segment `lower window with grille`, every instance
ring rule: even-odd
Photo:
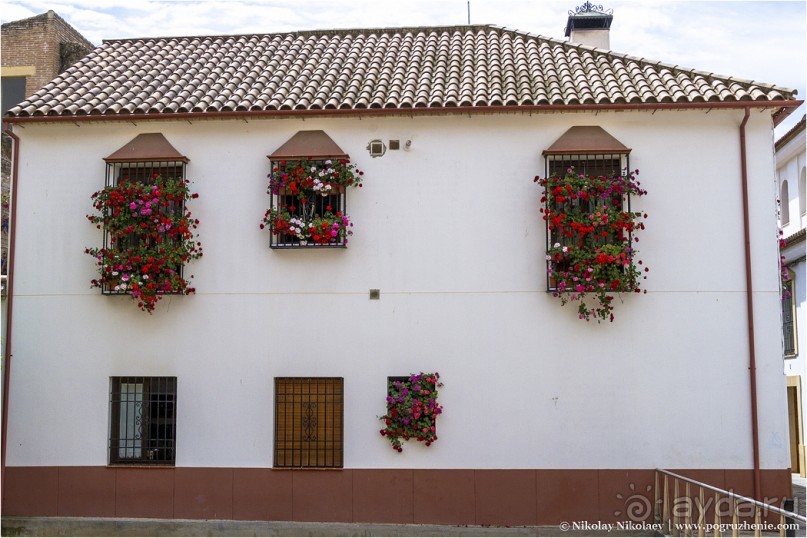
[[[343,468],[343,378],[314,378],[284,377],[275,379],[274,468]]]
[[[176,416],[176,393],[177,381],[176,377],[112,377],[110,385],[110,421],[109,464],[157,465],[175,465]]]

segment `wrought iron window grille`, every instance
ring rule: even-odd
[[[275,379],[274,461],[272,465],[276,468],[343,468],[343,378],[310,378],[284,377]]]
[[[620,153],[612,153],[594,154],[583,153],[575,154],[545,155],[545,177],[564,177],[569,169],[573,169],[575,173],[596,177],[605,176],[626,175],[630,172],[629,158],[628,154]],[[574,246],[571,238],[562,235],[558,229],[550,230],[548,220],[545,226],[545,232],[547,251],[551,245],[559,244],[563,246]],[[554,292],[558,290],[551,276],[553,270],[563,270],[558,261],[547,260],[547,292]],[[609,203],[618,204],[627,211],[631,212],[631,203],[630,196],[626,195],[622,201],[609,200]],[[577,199],[566,203],[577,204],[581,209],[583,204],[588,205],[590,211],[594,209],[594,202]],[[612,237],[600,238],[601,242],[611,241]],[[545,210],[549,210],[548,199],[545,203]]]
[[[181,180],[185,180],[186,163],[182,161],[138,161],[134,162],[107,162],[105,185],[110,186],[131,183],[147,185],[152,184],[156,176]],[[134,233],[123,235],[114,235],[104,228],[103,241],[104,250],[115,248],[123,251],[135,249],[145,240],[140,234]],[[125,295],[130,293],[126,290],[116,290],[108,283],[102,290],[102,295]],[[180,216],[185,212],[184,200],[174,203],[169,209]],[[179,264],[173,269],[181,277],[183,276],[184,264]],[[175,294],[182,292],[167,292],[161,291],[158,293]]]
[[[387,378],[388,386],[388,390],[396,382],[407,384],[409,385],[411,377],[409,376],[388,376]]]
[[[110,381],[110,417],[109,464],[144,465],[174,465],[176,452],[176,419],[177,377],[112,377]]]
[[[796,314],[795,303],[793,300],[793,293],[796,287],[793,285],[794,273],[788,270],[789,279],[783,283],[784,293],[782,300],[782,320],[784,347],[784,354],[785,358],[793,358],[797,356],[798,352],[796,332],[795,327]]]
[[[286,188],[270,189],[270,208],[274,210],[287,210],[291,218],[295,218],[305,225],[326,214],[346,213],[347,189],[343,186],[337,186],[329,194],[325,195],[313,193],[305,196],[294,194]],[[275,226],[272,226],[270,240],[270,248],[277,249],[302,248],[346,248],[346,241],[341,238],[336,241],[325,244],[319,244],[313,241],[302,239],[294,235],[284,233],[276,234]],[[283,166],[293,166],[300,161],[270,162],[273,172],[276,166],[279,170],[283,170]],[[308,163],[319,165],[323,165],[327,159],[308,159]]]

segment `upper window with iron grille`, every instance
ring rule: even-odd
[[[544,152],[545,163],[544,178],[565,178],[571,174],[576,176],[609,178],[628,174],[630,150],[600,127],[572,127]],[[563,265],[573,263],[566,256],[551,254],[559,248],[565,253],[566,248],[593,248],[613,242],[614,238],[591,233],[585,228],[570,230],[554,225],[551,219],[546,219],[547,265],[547,290],[554,291],[559,288],[554,276],[563,272]],[[585,192],[581,197],[575,193],[571,196],[544,196],[545,203],[554,205],[545,210],[563,211],[566,204],[573,204],[575,211],[585,215],[589,212],[593,219],[603,204],[618,210],[630,210],[630,196],[598,196],[589,198]],[[549,181],[557,188],[565,188],[562,181]],[[600,231],[607,228],[592,225],[592,230]]]
[[[350,187],[361,187],[361,172],[351,163],[347,154],[323,131],[299,131],[276,151],[268,156],[271,161],[271,170],[268,191],[271,205],[265,214],[261,228],[267,228],[271,231],[270,248],[346,247],[353,232],[351,220],[347,213],[347,192]]]
[[[343,378],[310,378],[286,377],[275,379],[275,422],[274,445],[274,468],[343,468]]]
[[[139,136],[105,159],[106,163],[106,186],[132,186],[132,201],[127,200],[132,211],[148,212],[167,221],[182,216],[185,210],[184,200],[177,196],[175,201],[149,207],[143,204],[142,187],[150,187],[170,188],[171,185],[185,181],[187,159],[176,151],[160,133],[152,133]],[[111,231],[105,227],[104,232],[104,248],[119,251],[122,257],[140,256],[147,259],[150,252],[159,250],[160,243],[182,241],[170,228],[154,235],[135,228]],[[125,294],[129,292],[126,284],[122,286],[113,279],[109,279],[101,291],[106,294]],[[170,271],[181,277],[184,265],[181,261],[172,260]],[[168,286],[162,293],[183,293]]]
[[[177,379],[173,377],[113,377],[110,381],[110,417],[109,464],[154,465],[174,465],[176,454],[176,417]]]
[[[143,311],[152,312],[157,302],[166,294],[190,294],[195,292],[184,272],[186,262],[202,257],[202,248],[195,230],[199,223],[185,206],[186,202],[199,196],[190,191],[190,182],[185,176],[186,158],[178,153],[159,132],[139,135],[129,143],[106,158],[106,186],[91,196],[96,213],[87,218],[103,231],[103,247],[86,248],[86,252],[95,258],[100,278],[92,280],[91,285],[101,288],[103,294],[129,295]]]
[[[346,211],[346,184],[340,183],[340,170],[345,170],[346,161],[334,161],[329,159],[322,161],[281,161],[273,164],[269,191],[271,198],[271,208],[266,215],[266,223],[270,226],[272,234],[270,247],[277,248],[313,246],[318,247],[343,247],[347,245],[352,225]],[[345,182],[353,180],[348,177]]]

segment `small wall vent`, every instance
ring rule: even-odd
[[[369,142],[366,148],[370,154],[372,158],[384,156],[387,148],[383,141],[377,139]]]

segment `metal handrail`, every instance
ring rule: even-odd
[[[711,491],[725,495],[743,502],[751,503],[757,506],[796,520],[807,523],[807,517],[791,512],[780,509],[775,506],[766,504],[747,497],[706,484],[663,469],[657,469],[655,471],[692,484]]]

